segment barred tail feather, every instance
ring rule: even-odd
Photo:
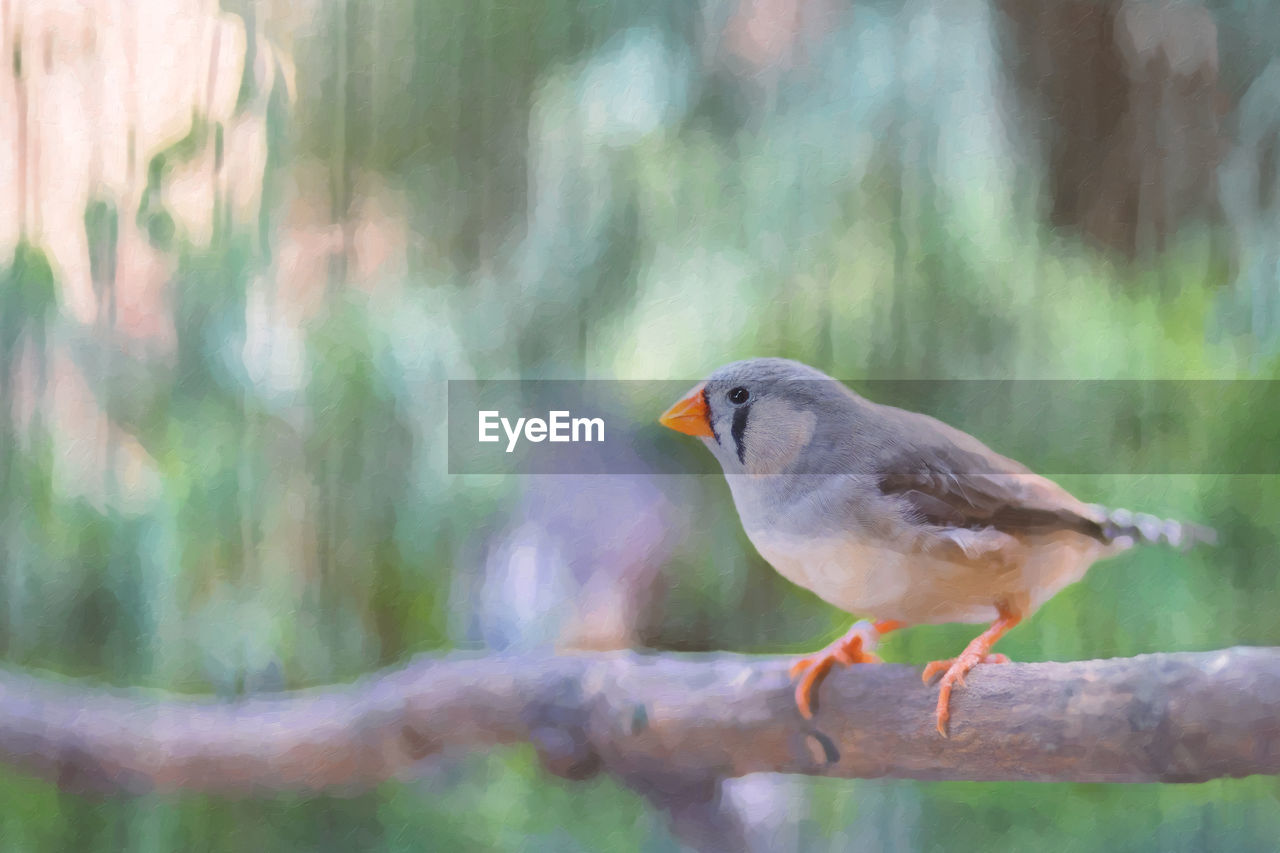
[[[1139,542],[1168,545],[1186,550],[1198,544],[1217,545],[1217,531],[1207,526],[1164,519],[1143,513],[1137,513],[1124,509],[1112,509],[1104,507],[1096,507],[1104,517],[1100,524],[1106,541],[1118,544],[1133,544]]]

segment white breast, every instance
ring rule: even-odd
[[[882,611],[909,594],[909,572],[906,567],[907,554],[843,538],[814,539],[761,531],[748,531],[748,535],[763,557],[781,574],[789,580],[812,591],[830,604],[852,613],[883,616]]]

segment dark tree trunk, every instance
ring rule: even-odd
[[[1133,258],[1162,248],[1170,235],[1187,222],[1218,217],[1216,171],[1223,147],[1219,121],[1225,97],[1220,90],[1216,23],[1208,10],[1148,0],[996,0],[1008,26],[1006,55],[1023,133],[1041,145],[1047,164],[1050,221],[1056,226],[1078,229],[1089,238]]]

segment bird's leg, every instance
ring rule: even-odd
[[[883,634],[902,627],[902,623],[892,620],[881,620],[873,623],[867,620],[858,620],[845,635],[815,654],[796,661],[790,669],[790,677],[794,679],[803,674],[795,689],[795,700],[800,713],[806,718],[812,718],[815,694],[820,684],[835,663],[846,666],[861,663],[876,663],[880,660],[873,652]]]
[[[998,605],[999,616],[986,630],[968,644],[964,651],[956,658],[931,662],[925,668],[922,677],[926,684],[940,671],[945,671],[941,680],[936,711],[937,730],[946,738],[949,715],[949,702],[953,686],[962,685],[966,674],[979,663],[1008,663],[1009,659],[1004,654],[990,654],[991,649],[1001,636],[1021,621],[1021,615],[1002,605]]]

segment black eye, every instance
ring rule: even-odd
[[[727,395],[727,399],[734,405],[741,405],[747,402],[750,395],[746,388],[739,386],[730,390]]]

